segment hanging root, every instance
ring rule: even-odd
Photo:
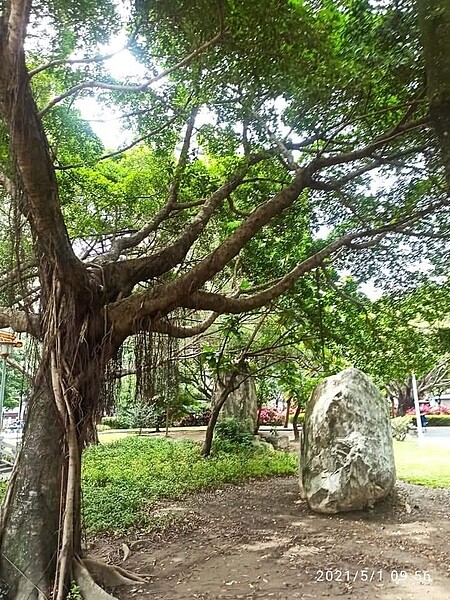
[[[126,570],[118,566],[113,566],[87,558],[83,559],[78,558],[74,561],[73,574],[82,596],[86,600],[118,600],[101,588],[113,588],[124,585],[133,585],[147,583],[145,579],[135,573]]]

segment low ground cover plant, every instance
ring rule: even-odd
[[[83,463],[83,512],[85,527],[88,533],[104,531],[121,531],[134,526],[147,526],[151,521],[151,508],[162,498],[180,498],[189,492],[216,487],[228,482],[244,481],[252,477],[294,474],[297,470],[297,460],[295,455],[280,452],[272,453],[245,448],[240,451],[232,453],[221,452],[206,459],[201,458],[199,445],[190,441],[175,442],[163,439],[152,439],[136,437],[129,437],[120,441],[88,448],[85,452]]]

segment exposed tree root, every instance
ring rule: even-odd
[[[107,592],[102,588],[111,589],[124,585],[133,585],[146,583],[150,575],[145,575],[144,578],[131,571],[128,571],[118,566],[109,565],[92,559],[87,559],[74,558],[72,571],[73,579],[78,586],[81,594],[84,600],[117,600],[116,597]],[[12,597],[7,595],[7,588],[0,587],[0,598],[10,598],[10,600],[49,600],[48,596],[28,578],[23,577],[20,582],[16,591]]]
[[[76,560],[73,567],[73,574],[82,596],[86,600],[118,600],[116,598],[105,591],[97,584],[91,576],[88,570],[81,561]]]
[[[147,580],[133,572],[128,571],[118,566],[109,565],[92,559],[78,559],[74,560],[73,571],[74,579],[84,600],[117,600],[116,597],[107,592],[103,588],[111,589],[124,585],[133,585],[146,583]],[[146,574],[146,578],[151,577]]]
[[[117,600],[114,596],[105,591],[103,588],[109,589],[124,585],[133,585],[145,583],[145,579],[135,573],[126,570],[118,566],[113,566],[91,559],[75,559],[73,569],[74,579],[79,587],[82,597],[86,600]]]
[[[133,585],[137,583],[145,583],[146,579],[139,575],[115,565],[111,565],[88,558],[83,558],[82,562],[85,568],[88,570],[95,582],[104,587],[109,588],[113,588],[122,585]],[[144,576],[149,578],[149,575]]]

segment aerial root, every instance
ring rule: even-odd
[[[103,587],[108,589],[123,585],[131,585],[142,584],[147,581],[135,573],[126,570],[118,566],[110,565],[91,559],[76,559],[74,562],[74,578],[79,588],[82,597],[86,600],[117,600],[117,598],[104,590]]]

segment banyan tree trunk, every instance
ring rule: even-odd
[[[54,336],[60,336],[56,345],[51,335],[46,337],[43,344],[43,358],[36,380],[23,437],[22,447],[11,477],[2,511],[1,529],[0,578],[8,589],[8,600],[64,599],[71,581],[74,577],[74,565],[81,553],[81,451],[87,440],[96,412],[104,366],[103,348],[88,334],[94,330],[96,324],[85,320],[86,327],[72,333],[72,337],[58,330]]]
[[[53,391],[42,380],[35,392],[29,406],[28,417],[24,432],[22,447],[11,478],[5,503],[2,509],[2,530],[0,564],[2,584],[8,587],[8,598],[15,600],[46,598],[50,595],[56,570],[56,559],[60,542],[63,489],[64,480],[68,470],[68,457],[64,454],[63,429],[53,398]],[[77,516],[74,522],[75,527],[79,526],[79,506],[76,506]]]

